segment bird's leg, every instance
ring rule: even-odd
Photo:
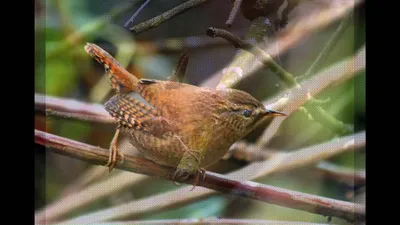
[[[172,178],[173,181],[176,181],[176,179],[179,181],[183,181],[190,177],[192,175],[199,172],[198,171],[198,170],[200,163],[198,160],[200,156],[195,156],[193,151],[186,151],[183,155]],[[195,178],[194,187],[198,182]]]
[[[198,170],[201,160],[201,152],[202,151],[189,149],[183,142],[179,136],[176,135],[174,136],[178,139],[185,151],[181,159],[173,176],[172,180],[173,180],[176,185],[177,183],[175,179],[178,178],[178,180],[185,180],[191,175],[196,173],[195,179],[193,185],[196,186],[199,180],[198,177]]]
[[[120,132],[120,127],[118,126],[113,138],[110,144],[110,148],[109,159],[106,165],[108,168],[109,166],[109,172],[111,172],[115,166],[117,162],[117,155],[120,156],[121,160],[121,164],[123,162],[124,156],[121,152],[118,151],[117,145],[118,139]]]
[[[187,147],[186,144],[184,144],[180,137],[176,135],[175,136],[181,144],[182,146],[188,154],[190,154],[194,157],[195,157],[198,162],[202,161],[200,159],[201,152],[197,150],[192,150]]]

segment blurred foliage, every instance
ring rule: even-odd
[[[123,25],[143,1],[130,1],[133,5],[128,7],[127,1],[71,0],[42,0],[45,4],[45,27],[36,27],[36,75],[35,92],[49,95],[73,98],[80,100],[104,103],[110,91],[102,69],[82,50],[85,42],[94,42],[100,44],[116,58],[125,67],[136,75],[151,78],[166,79],[175,67],[175,63],[180,52],[163,53],[141,47],[142,51],[136,51],[141,39],[151,41],[182,34],[186,37],[205,33],[205,29],[210,26],[223,26],[232,5],[221,1],[215,1],[206,6],[191,10],[155,29],[138,36],[138,41]],[[231,210],[239,213],[230,216],[236,218],[248,218],[326,222],[323,216],[249,200],[250,207],[245,208],[240,205],[231,205],[231,196],[218,195],[178,208],[143,216],[141,219],[197,218],[226,216]],[[356,132],[365,129],[365,71],[354,78],[338,86],[328,88],[316,97],[320,99],[331,99],[322,107],[331,115],[348,124],[354,124]],[[299,110],[289,117],[282,125],[277,136],[270,145],[275,148],[294,149],[329,140],[339,135],[310,118],[307,114]],[[339,23],[335,23],[318,32],[279,57],[283,67],[296,76],[303,74],[312,63]],[[337,184],[318,178],[307,176],[307,169],[300,172],[268,176],[259,182],[286,188],[343,200],[344,193]],[[223,67],[233,57],[234,47],[228,45],[213,49],[190,49],[187,81],[194,83],[203,80]],[[341,39],[319,68],[324,69],[346,57],[353,55],[365,42],[364,16],[356,12],[355,22],[348,26]],[[250,92],[259,99],[265,99],[283,90],[284,86],[276,75],[267,70],[261,70],[239,85],[239,88]],[[47,124],[52,133],[65,137],[96,145],[103,142],[94,135],[95,125],[63,120],[55,120]],[[47,204],[58,198],[65,185],[74,180],[80,173],[75,174],[70,178],[60,176],[62,170],[69,171],[68,167],[47,167],[46,172],[44,193],[35,197],[44,198]],[[175,189],[171,182],[151,181],[141,183],[142,187],[125,190],[137,198],[141,198],[157,193]],[[134,23],[148,19],[183,2],[179,0],[172,1],[153,1],[143,10]],[[334,157],[331,161],[350,168],[365,168],[365,151],[359,151]],[[104,198],[83,209],[75,211],[68,216],[76,216],[113,205],[109,198]],[[240,14],[235,21],[234,26],[239,34],[244,34],[250,24]],[[114,19],[110,19],[107,15],[119,10],[120,15]],[[333,219],[333,223],[347,224],[341,220]],[[68,38],[73,32],[78,32],[76,38]],[[119,3],[125,3],[125,8],[118,8]],[[46,157],[51,161],[54,157]],[[36,176],[37,180],[44,178]]]
[[[151,215],[145,216],[141,219],[149,220],[164,219],[173,219],[196,218],[200,218],[219,217],[223,216],[224,211],[226,207],[229,202],[229,199],[219,196],[216,196],[195,202],[186,206],[175,209],[166,210],[165,212],[158,213]]]

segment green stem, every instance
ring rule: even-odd
[[[324,47],[316,59],[310,67],[306,72],[305,74],[298,78],[305,79],[315,73],[318,68],[326,57],[337,43],[353,17],[352,14],[353,16],[352,10],[342,21],[336,30],[331,38]]]

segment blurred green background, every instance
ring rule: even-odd
[[[86,54],[83,47],[86,42],[96,43],[116,57],[118,61],[132,73],[140,77],[161,79],[165,80],[171,73],[179,56],[183,50],[180,40],[188,40],[189,48],[189,63],[185,82],[197,85],[213,74],[226,66],[232,59],[237,50],[230,44],[207,37],[204,33],[209,26],[225,28],[225,22],[232,7],[231,1],[213,1],[180,15],[157,27],[135,36],[123,25],[144,1],[64,0],[36,0],[35,54],[36,58],[35,92],[53,96],[69,98],[92,103],[104,103],[112,94],[102,68]],[[218,195],[179,208],[175,208],[130,219],[153,219],[217,217],[326,222],[327,218],[319,215],[226,195]],[[91,166],[87,163],[55,154],[47,153],[38,148],[35,152],[36,156],[36,172],[35,209],[41,209],[50,203],[58,199],[65,188]],[[361,72],[354,78],[335,87],[326,89],[317,98],[331,100],[322,106],[328,113],[347,124],[354,124],[354,132],[365,130],[365,73]],[[261,182],[279,187],[352,202],[354,196],[349,195],[354,189],[358,190],[363,187],[353,187],[315,174],[312,166],[292,171],[271,175],[264,178]],[[325,127],[314,120],[310,120],[307,114],[300,110],[291,115],[283,124],[277,135],[270,144],[271,148],[288,151],[326,141],[346,134]],[[99,127],[94,124],[44,117],[38,113],[35,117],[36,123],[34,128],[93,145],[108,148],[115,127]],[[338,20],[324,29],[319,30],[279,56],[279,62],[284,69],[297,76],[303,74],[313,62],[340,23]],[[116,194],[98,200],[89,206],[70,213],[67,217],[76,216],[124,202],[177,188],[171,182],[151,179],[137,184]],[[319,67],[321,69],[352,55],[365,43],[365,25],[363,8],[359,8],[337,44]],[[283,90],[283,83],[277,76],[265,68],[259,71],[238,86],[263,101]],[[134,24],[147,20],[186,1],[178,0],[159,0],[150,2],[134,21]],[[331,159],[335,164],[350,168],[365,169],[365,151],[358,151],[354,153],[346,153]],[[251,24],[239,13],[231,29],[236,35],[243,37]],[[237,169],[247,163],[230,159],[211,169],[223,173]],[[339,224],[347,224],[344,220],[333,218],[332,223]]]

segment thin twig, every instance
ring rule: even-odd
[[[242,78],[242,76],[247,74],[256,66],[263,63],[256,60],[254,55],[243,49],[238,49],[234,57],[228,65],[221,71],[223,76],[220,79],[219,83],[216,88],[218,89],[222,89],[226,87],[233,87],[234,83]],[[247,41],[253,43],[260,43],[264,45],[269,44],[270,37],[275,36],[276,30],[273,24],[264,22],[269,19],[266,17],[259,17],[252,20],[249,28],[244,38]]]
[[[130,24],[129,23],[133,22],[133,21],[137,16],[151,0],[146,0],[146,2],[144,2],[134,14],[125,24],[124,26],[126,27]]]
[[[108,114],[103,105],[86,103],[77,100],[55,97],[35,93],[35,110],[46,113],[46,115],[50,116],[54,116],[63,118],[94,122],[108,124],[115,124],[115,120]]]
[[[226,20],[226,25],[229,27],[231,27],[235,18],[236,18],[237,13],[239,12],[242,1],[243,0],[235,0],[234,3],[233,7],[229,15],[229,17],[227,21]]]
[[[320,214],[342,218],[349,220],[365,220],[365,210],[364,206],[351,203],[298,192],[261,184],[249,181],[240,181],[227,178],[226,176],[210,172],[206,172],[205,178],[198,183],[198,185],[225,193],[236,195],[283,206]],[[108,161],[109,154],[108,150],[86,144],[40,131],[35,130],[35,143],[46,146],[51,151],[60,154],[87,161],[94,164],[103,165]],[[118,163],[116,167],[124,170],[147,175],[165,178],[170,180],[175,169],[159,165],[145,159],[125,155],[123,163]],[[192,184],[195,177],[191,176],[188,180],[182,182]],[[93,213],[84,216],[86,222],[90,222],[87,218],[93,217]],[[68,221],[68,223],[77,223],[82,220],[77,218],[76,220]],[[294,157],[285,157],[288,161],[293,163]],[[347,146],[340,146],[346,148],[353,143],[348,143]],[[317,148],[308,150],[314,152]],[[115,216],[113,212],[110,216]]]
[[[165,22],[173,17],[178,15],[188,10],[188,9],[196,7],[208,1],[210,0],[190,0],[166,12],[149,20],[128,28],[136,34],[140,33],[149,29],[151,29],[157,27],[161,24]]]
[[[228,31],[221,29],[211,27],[207,29],[207,35],[214,38],[216,37],[220,37],[225,39],[232,43],[236,48],[240,48],[249,52],[253,54],[260,61],[278,75],[289,87],[293,86],[298,85],[296,81],[293,76],[285,70],[277,63],[271,58],[271,56],[258,47],[236,36]]]
[[[261,225],[259,224],[268,225],[328,225],[330,224],[313,223],[297,221],[278,221],[264,220],[248,219],[244,219],[212,218],[198,219],[192,218],[194,219],[178,219],[156,220],[151,220],[129,221],[114,222],[102,223],[95,223],[98,225],[144,225],[148,224],[155,225],[203,225],[214,224],[233,225],[250,224],[254,224]]]
[[[308,37],[313,33],[332,23],[350,11],[356,6],[363,1],[361,0],[356,0],[354,1],[345,1],[338,7],[328,7],[315,13],[296,19],[296,23],[290,23],[285,29],[278,33],[276,38],[273,38],[269,35],[262,35],[267,38],[268,44],[264,47],[258,46],[272,57],[282,54],[296,44]],[[244,63],[239,64],[234,60],[225,68],[234,67],[240,67],[243,73],[237,74],[229,74],[223,73],[223,69],[218,71],[209,78],[202,82],[201,86],[212,87],[221,74],[222,72],[223,76],[219,84],[220,86],[229,87],[235,87],[239,82],[260,69],[262,65],[247,66],[253,64],[253,57],[248,60],[240,60]],[[242,52],[237,54],[243,55],[244,58],[248,58],[247,52]],[[280,46],[277,52],[276,46]],[[242,57],[237,55],[235,59]],[[266,18],[260,22],[264,23]],[[256,18],[253,22],[257,22]],[[248,67],[250,69],[243,69]]]

